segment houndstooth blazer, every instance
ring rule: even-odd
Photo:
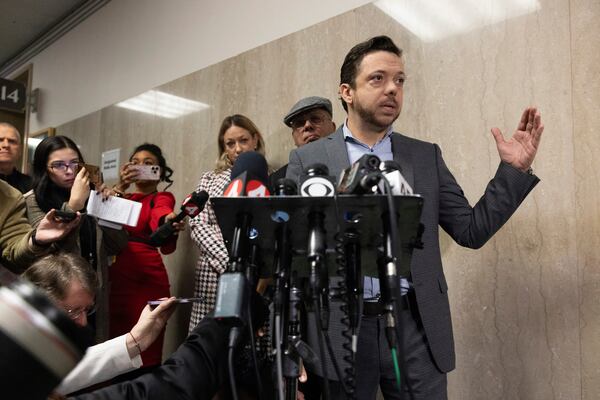
[[[196,264],[194,297],[203,297],[204,301],[200,303],[194,303],[189,326],[189,334],[203,317],[209,313],[215,306],[219,277],[226,269],[229,255],[213,209],[211,203],[207,202],[203,211],[197,216],[189,221],[192,239],[200,249],[200,255]],[[230,181],[231,168],[221,172],[210,171],[203,174],[195,191],[205,190],[210,197],[222,195],[225,188]]]

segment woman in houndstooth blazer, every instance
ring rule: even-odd
[[[228,259],[228,254],[212,205],[208,201],[203,211],[196,217],[190,220],[191,236],[194,242],[198,245],[200,252],[196,267],[194,296],[204,298],[203,302],[194,304],[192,311],[189,327],[190,333],[205,315],[209,313],[215,306],[217,288],[219,276],[226,270]],[[219,157],[217,161],[215,170],[204,173],[198,183],[197,191],[204,190],[211,196],[221,196],[229,182],[232,165],[240,154],[247,151],[256,151],[264,155],[265,151],[264,139],[255,124],[248,118],[242,115],[236,114],[224,118],[218,136]]]

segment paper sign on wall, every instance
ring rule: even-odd
[[[102,153],[102,167],[101,165],[103,176],[105,181],[114,180],[119,178],[120,158],[120,148],[106,151]]]

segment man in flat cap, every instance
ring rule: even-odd
[[[332,119],[332,103],[326,98],[315,96],[311,96],[302,99],[292,106],[288,114],[284,117],[283,121],[288,127],[292,128],[292,136],[296,147],[300,147],[306,144],[327,136],[335,131],[336,126]],[[272,189],[277,181],[277,180],[285,177],[287,168],[287,164],[270,175],[269,179]]]

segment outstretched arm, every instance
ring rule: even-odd
[[[69,232],[79,224],[81,217],[79,212],[77,212],[77,216],[72,222],[64,222],[58,221],[55,217],[55,210],[51,209],[40,222],[35,231],[35,240],[37,244],[44,245],[48,245],[61,239],[66,236]],[[33,245],[32,240],[30,240],[30,245]]]
[[[513,135],[509,140],[505,140],[503,135],[499,128],[492,128],[491,131],[496,143],[501,160],[519,170],[526,172],[531,166],[536,155],[544,128],[541,118],[540,112],[534,107],[529,107],[524,110],[519,123]]]
[[[165,327],[168,320],[175,310],[175,297],[170,297],[153,309],[148,305],[143,309],[138,321],[131,330],[127,338],[127,347],[131,358],[139,354],[140,350],[145,351],[156,339]]]

